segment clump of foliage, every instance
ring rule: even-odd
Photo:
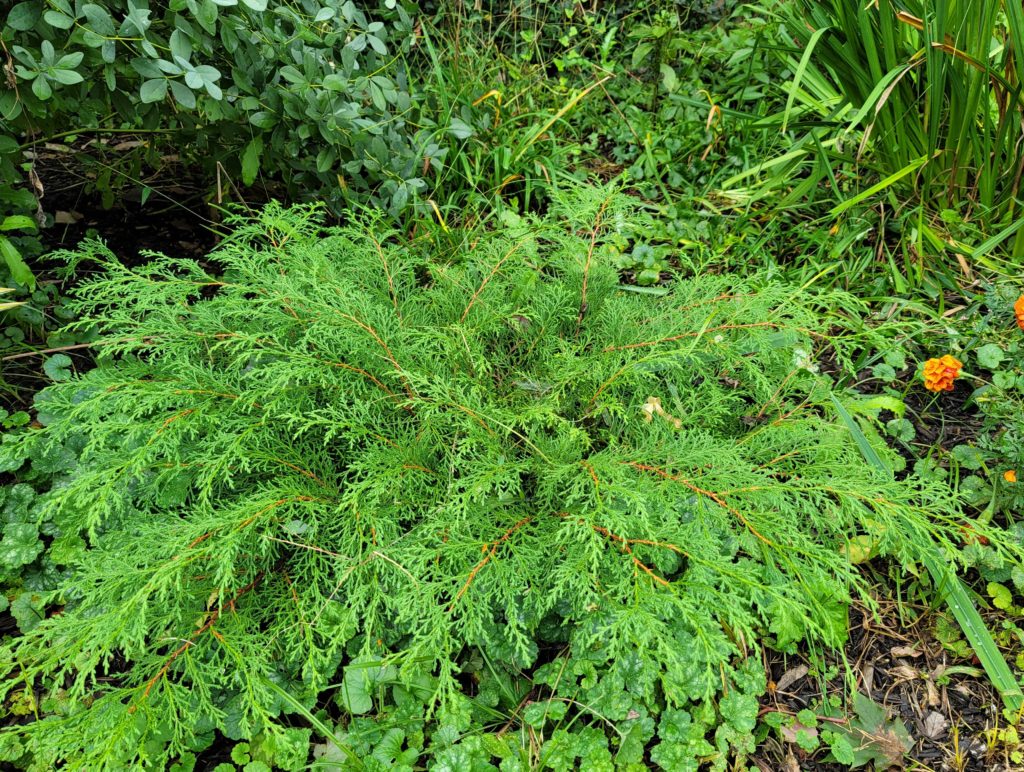
[[[941,347],[954,352],[963,359],[970,383],[968,404],[973,414],[974,436],[933,448],[915,466],[931,476],[948,478],[959,488],[968,504],[978,511],[980,520],[1008,523],[1007,537],[1024,542],[1024,528],[1019,521],[1024,508],[1024,414],[1024,332],[1015,319],[1015,303],[1021,297],[1019,286],[1000,283],[987,286],[976,304],[962,314],[958,324],[933,337],[929,344],[935,349]],[[980,540],[970,540],[963,550],[967,564],[976,569],[983,580],[1011,585],[1018,594],[1024,591],[1024,572],[1018,562],[1010,560]],[[1003,588],[1007,595],[999,597],[999,609],[1009,606],[1009,588]],[[942,415],[942,400],[940,396],[930,408],[932,412]],[[910,426],[911,439],[915,430]]]
[[[636,214],[625,200],[602,190],[582,190],[543,223],[513,217],[447,264],[371,220],[325,229],[316,208],[271,207],[247,220],[205,262],[154,255],[146,265],[124,266],[98,241],[67,257],[73,270],[87,260],[100,266],[73,291],[82,326],[99,328],[97,368],[48,388],[37,398],[39,428],[6,438],[1,455],[9,469],[47,449],[73,445],[79,463],[48,495],[37,517],[65,539],[77,534],[88,541],[70,579],[41,599],[49,617],[0,652],[5,695],[46,694],[56,714],[5,733],[3,757],[100,769],[143,763],[158,766],[210,743],[214,729],[234,739],[294,746],[288,711],[310,716],[318,701],[332,696],[350,714],[366,713],[385,683],[416,691],[416,711],[457,709],[462,653],[473,648],[509,668],[544,664],[550,642],[615,665],[664,709],[736,701],[733,683],[752,681],[731,663],[762,637],[784,650],[802,639],[837,646],[846,636],[845,603],[865,586],[847,551],[848,540],[868,532],[878,553],[909,564],[959,538],[958,510],[947,486],[913,477],[901,481],[869,464],[835,413],[828,382],[810,363],[811,352],[827,347],[841,364],[859,344],[859,304],[848,296],[711,276],[672,281],[664,297],[621,292],[615,267],[601,246]],[[680,728],[672,758],[705,756],[708,745]]]
[[[868,5],[800,0],[782,11],[785,29],[779,49],[791,75],[786,103],[769,122],[793,138],[762,164],[725,182],[726,187],[756,172],[762,177],[750,193],[767,201],[782,198],[788,203],[827,198],[835,203],[829,214],[862,215],[878,206],[884,215],[869,218],[889,242],[907,241],[904,254],[954,255],[987,264],[995,257],[1012,258],[1024,246],[1017,201],[1024,156],[1021,152],[1021,78],[1024,69],[1017,53],[1024,35],[1024,15],[997,0],[975,3],[878,2]],[[855,216],[851,228],[864,227]],[[915,272],[907,265],[908,280]]]
[[[153,6],[119,0],[84,2],[24,0],[9,8],[0,26],[12,88],[0,95],[0,115],[15,133],[39,142],[73,133],[136,133],[148,140],[128,156],[110,158],[98,171],[97,188],[109,204],[125,181],[139,178],[142,166],[158,167],[169,148],[202,165],[211,176],[223,170],[238,184],[251,185],[262,173],[285,183],[292,194],[315,189],[339,204],[354,196],[398,213],[426,187],[425,176],[440,165],[446,151],[445,129],[413,103],[414,84],[404,61],[415,41],[413,19],[400,2],[386,0],[376,8],[363,8],[350,1],[330,0],[268,5],[267,0],[185,0]]]

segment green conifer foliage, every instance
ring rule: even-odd
[[[38,761],[100,770],[141,762],[159,766],[215,729],[240,739],[281,725],[282,689],[308,708],[338,688],[340,667],[356,655],[383,655],[399,675],[431,670],[439,703],[455,688],[454,661],[468,645],[523,667],[535,662],[540,637],[557,629],[577,652],[600,646],[612,658],[635,652],[656,663],[669,706],[716,694],[734,656],[767,632],[782,646],[802,638],[837,645],[846,633],[844,603],[862,582],[843,550],[850,536],[870,533],[880,552],[911,563],[925,545],[947,544],[957,525],[947,490],[909,478],[899,482],[866,465],[850,435],[834,420],[829,384],[807,364],[809,353],[827,347],[841,361],[857,336],[835,332],[838,317],[860,313],[851,298],[711,276],[676,280],[663,298],[623,291],[602,249],[602,235],[632,215],[620,199],[579,195],[541,224],[514,219],[446,264],[370,222],[325,229],[316,209],[271,207],[247,221],[204,263],[158,256],[142,266],[124,266],[98,242],[71,257],[80,266],[101,265],[75,292],[77,310],[104,334],[97,368],[46,390],[38,404],[43,427],[3,445],[9,467],[42,446],[84,442],[77,474],[50,498],[49,515],[64,533],[85,534],[90,546],[70,583],[49,602],[51,617],[0,653],[6,689],[61,689],[63,713],[18,729]]]

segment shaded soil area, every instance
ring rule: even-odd
[[[877,616],[861,605],[852,609],[849,642],[842,656],[813,656],[803,652],[791,657],[769,652],[770,692],[762,701],[762,716],[779,711],[795,723],[773,734],[761,746],[755,760],[763,772],[840,772],[850,767],[825,761],[830,752],[827,746],[812,751],[801,747],[797,730],[816,738],[829,727],[852,726],[862,745],[892,759],[899,769],[901,756],[907,768],[948,772],[1007,772],[1023,770],[1015,732],[1006,733],[1000,696],[990,685],[976,660],[959,657],[935,635],[943,617],[926,608],[879,598]],[[886,723],[875,725],[852,718],[856,711],[847,703],[851,685],[886,711]],[[817,726],[805,729],[795,716],[808,709],[818,717]],[[838,716],[824,707],[830,700],[844,704],[846,716]],[[873,762],[867,768],[886,769],[891,767]]]
[[[172,161],[162,168],[149,170],[143,185],[124,184],[117,196],[106,202],[91,191],[98,171],[110,166],[103,163],[98,149],[76,148],[72,157],[62,146],[44,147],[38,150],[35,160],[35,176],[43,191],[41,206],[54,221],[40,233],[47,250],[72,249],[87,236],[99,236],[123,261],[132,262],[140,260],[145,252],[154,251],[176,256],[202,258],[217,241],[218,209],[207,200],[211,195],[207,181]],[[139,140],[122,140],[119,146],[130,145]],[[107,145],[101,143],[95,147],[110,151]],[[93,164],[83,163],[83,159],[91,159]]]
[[[105,202],[92,192],[101,152],[87,148],[72,155],[62,146],[37,148],[32,178],[35,193],[42,193],[39,237],[44,249],[43,256],[29,260],[40,288],[50,299],[49,303],[37,299],[43,296],[36,292],[31,305],[39,310],[35,323],[19,322],[21,342],[3,351],[1,404],[11,412],[29,407],[35,392],[50,382],[42,370],[47,356],[61,352],[72,358],[75,371],[91,366],[92,354],[79,338],[54,340],[53,335],[67,320],[53,304],[69,288],[57,278],[62,262],[47,256],[53,251],[74,249],[86,238],[100,238],[125,264],[140,264],[153,252],[203,261],[219,239],[221,209],[207,200],[211,195],[208,183],[180,168],[155,170],[147,181],[148,195],[137,185],[125,185],[113,200]],[[86,276],[92,267],[84,264],[76,276]],[[94,163],[82,162],[83,157]]]

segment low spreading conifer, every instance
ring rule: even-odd
[[[402,675],[431,671],[435,705],[454,692],[460,653],[477,646],[490,658],[530,666],[546,640],[654,662],[669,706],[716,694],[737,656],[768,635],[777,648],[805,639],[836,646],[845,638],[845,604],[866,589],[846,550],[849,538],[870,536],[874,551],[909,564],[960,533],[949,489],[911,477],[899,481],[869,465],[834,413],[831,381],[812,364],[816,351],[841,364],[860,341],[860,307],[848,296],[718,276],[674,277],[663,297],[624,289],[604,250],[605,236],[632,215],[626,202],[593,193],[575,196],[540,223],[512,217],[447,261],[369,220],[329,229],[316,208],[272,206],[238,226],[206,262],[155,255],[143,265],[123,265],[98,241],[67,257],[81,270],[99,268],[73,291],[80,324],[100,330],[96,368],[45,390],[37,402],[40,427],[7,440],[1,456],[10,469],[41,448],[71,443],[81,449],[77,471],[48,498],[47,515],[62,533],[81,533],[90,545],[68,584],[46,599],[50,617],[0,652],[6,693],[25,689],[62,694],[62,712],[13,730],[38,763],[101,769],[144,763],[160,767],[215,729],[237,739],[277,730],[293,703],[312,709],[336,690],[342,666],[359,655],[382,657]]]

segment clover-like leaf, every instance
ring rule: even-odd
[[[916,430],[912,422],[906,419],[894,419],[886,422],[886,429],[889,434],[894,437],[905,442],[910,442],[916,437]]]
[[[380,658],[371,656],[356,657],[344,670],[342,682],[337,695],[338,704],[352,714],[360,715],[369,712],[373,706],[372,695],[379,685],[394,679],[397,673],[394,667],[385,665]]]
[[[992,605],[997,608],[1002,610],[1006,610],[1012,608],[1012,593],[1006,586],[997,582],[989,582],[987,586],[987,593],[992,599]]]
[[[756,724],[757,714],[759,706],[756,696],[737,691],[733,691],[720,700],[719,707],[723,720],[741,732],[749,732],[753,730]]]

